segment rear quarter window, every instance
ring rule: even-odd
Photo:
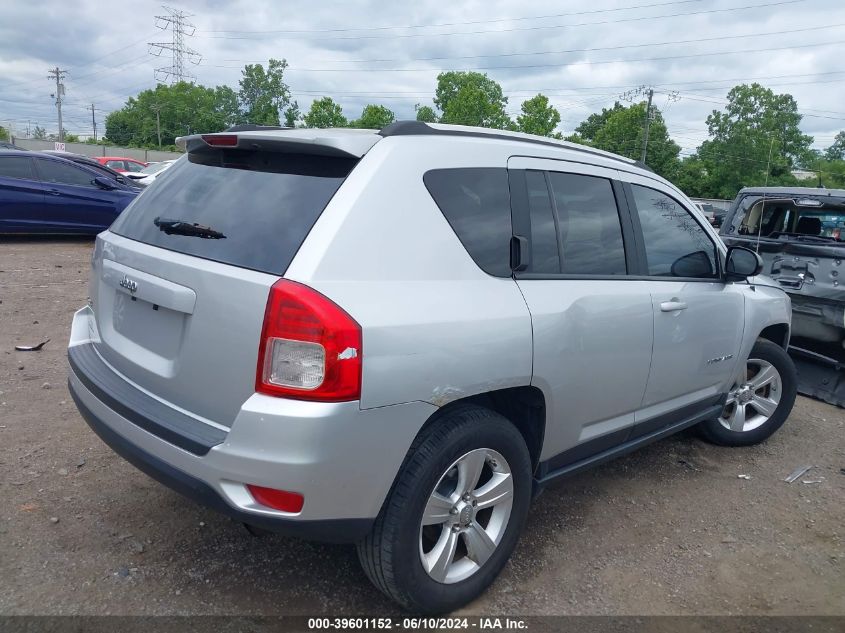
[[[507,170],[503,168],[454,168],[428,171],[423,178],[424,184],[468,253],[479,267],[490,275],[508,278],[512,273],[510,266],[510,243],[512,232],[509,185]]]
[[[239,150],[210,150],[190,154],[169,168],[167,178],[156,179],[112,225],[111,231],[128,238],[177,252],[277,275],[283,274],[323,210],[355,165],[356,159],[297,154],[259,152]],[[160,226],[163,221],[174,221],[208,228],[224,237],[212,238],[164,232]]]
[[[32,167],[31,159],[27,156],[0,156],[0,177],[34,180],[35,178]]]

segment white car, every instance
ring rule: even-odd
[[[167,160],[162,162],[152,163],[138,173],[140,177],[136,181],[144,185],[149,185],[162,173],[168,169],[176,160]]]

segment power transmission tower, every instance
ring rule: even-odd
[[[64,134],[62,118],[62,112],[61,108],[63,98],[65,94],[65,87],[63,81],[68,71],[60,69],[57,65],[57,67],[48,71],[48,79],[55,79],[56,85],[56,90],[54,95],[56,102],[58,117],[58,136],[59,142],[64,142]]]
[[[186,19],[193,15],[167,6],[163,6],[169,15],[156,16],[155,21],[156,27],[166,31],[170,27],[172,37],[171,42],[149,43],[149,53],[159,58],[166,51],[170,51],[172,55],[172,65],[168,67],[163,67],[155,69],[155,80],[160,81],[167,81],[169,78],[172,84],[184,81],[195,82],[196,77],[185,71],[186,62],[196,65],[201,62],[201,54],[186,46],[184,37],[190,37],[194,35],[196,27]]]
[[[95,144],[97,141],[97,126],[95,116],[95,105],[92,103],[90,108],[92,115],[93,135]]]

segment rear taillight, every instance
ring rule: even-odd
[[[360,325],[341,308],[320,293],[304,285],[287,280],[280,280],[272,286],[269,294],[259,348],[256,382],[256,391],[265,394],[306,400],[329,401],[348,401],[360,399],[362,358],[362,338]]]

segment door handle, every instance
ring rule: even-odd
[[[50,194],[50,195],[57,196],[61,195],[61,193],[59,190],[55,189],[50,189],[46,192]]]
[[[680,301],[676,298],[674,298],[669,301],[661,302],[660,307],[661,311],[666,312],[673,312],[687,309],[687,303]]]

